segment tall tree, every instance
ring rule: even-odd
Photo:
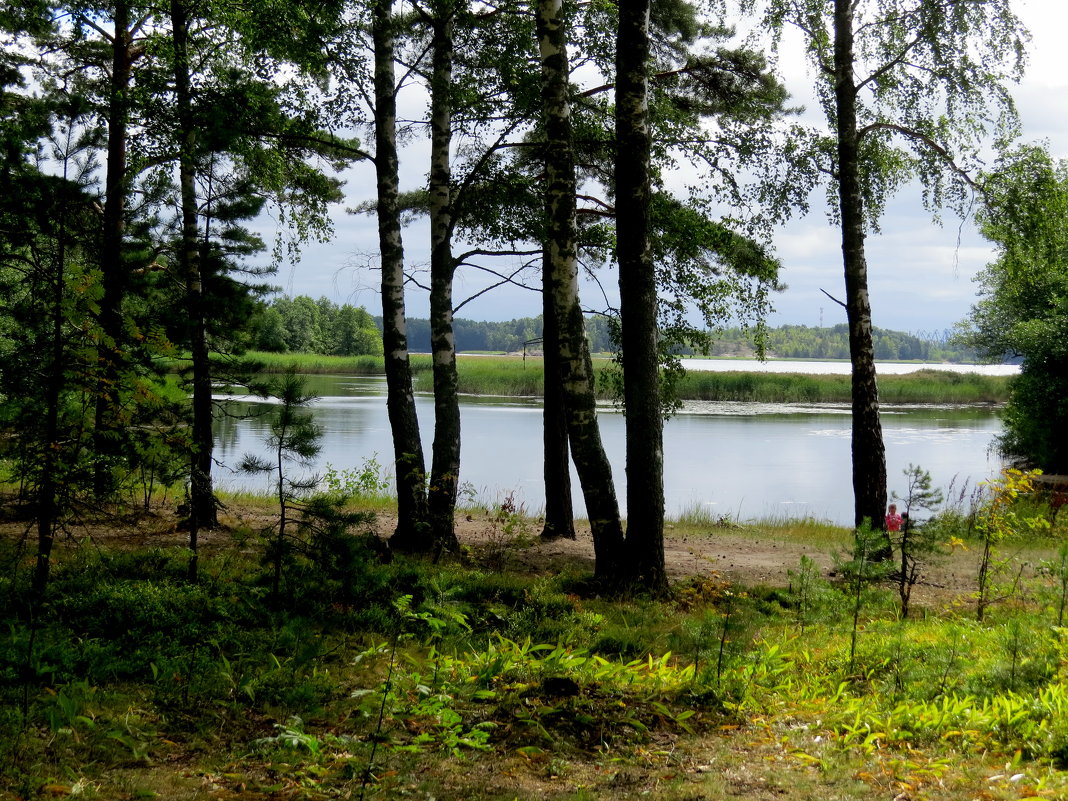
[[[76,16],[81,24],[94,27],[110,45],[111,64],[107,77],[107,160],[100,258],[103,281],[103,295],[100,306],[102,336],[101,373],[95,420],[97,452],[101,455],[108,451],[119,452],[116,433],[120,426],[114,412],[120,405],[118,389],[125,362],[129,357],[125,334],[126,327],[122,307],[132,271],[125,256],[127,204],[131,186],[128,164],[129,132],[132,104],[132,76],[135,62],[144,56],[144,45],[136,37],[149,16],[127,0],[116,0],[110,8],[113,26],[109,33],[88,15],[80,14]],[[112,483],[106,459],[99,459],[96,474],[97,491],[101,493],[110,491]]]
[[[624,397],[626,418],[627,507],[626,558],[623,567],[627,580],[656,592],[667,588],[664,552],[663,424],[660,387],[658,333],[658,289],[650,238],[651,174],[651,136],[649,122],[648,76],[650,56],[649,0],[620,0],[616,48],[616,147],[614,172],[616,197],[616,249],[618,254]]]
[[[198,244],[198,208],[196,188],[197,128],[195,122],[191,85],[192,68],[190,58],[190,16],[186,0],[171,0],[170,11],[176,117],[180,207],[180,236],[177,251],[178,270],[185,292],[184,310],[188,326],[192,371],[192,450],[190,458],[190,491],[188,524],[190,556],[188,571],[191,580],[196,580],[198,568],[198,536],[201,528],[212,529],[218,524],[211,474],[213,445],[212,422],[212,390],[206,326],[204,287]]]
[[[95,361],[92,341],[99,333],[93,315],[101,290],[93,266],[99,223],[90,184],[96,167],[92,137],[85,137],[87,107],[76,97],[64,102],[9,95],[3,77],[0,82],[0,213],[0,419],[5,426],[3,453],[13,466],[36,517],[37,551],[32,583],[33,598],[42,599],[49,579],[51,553],[55,537],[79,499],[91,490],[80,477],[91,474],[91,415]],[[19,119],[9,118],[7,112],[17,108]]]
[[[543,479],[545,494],[545,519],[541,536],[548,539],[555,538],[576,539],[570,471],[570,451],[568,443],[566,408],[560,361],[560,343],[559,328],[552,289],[552,274],[547,254],[543,255],[542,276],[542,336],[544,388],[543,397]]]
[[[409,550],[423,549],[428,527],[425,489],[426,483],[425,464],[415,405],[407,340],[404,287],[405,283],[401,217],[397,136],[397,84],[395,72],[395,33],[397,25],[390,0],[375,0],[370,7],[374,65],[374,94],[373,101],[375,152],[374,160],[377,182],[376,207],[380,247],[384,359],[387,384],[387,407],[393,435],[395,472],[398,498],[398,523],[390,545]]]
[[[455,337],[453,326],[453,283],[456,265],[452,250],[454,223],[451,151],[454,100],[453,67],[455,48],[453,35],[458,7],[462,8],[462,0],[434,0],[425,16],[431,30],[430,103],[430,160],[429,183],[430,251],[430,310],[435,419],[431,474],[428,489],[428,504],[434,549],[456,550],[454,518],[459,482],[461,436]]]
[[[196,576],[196,545],[199,528],[216,525],[216,503],[212,487],[212,346],[224,337],[215,320],[237,321],[222,310],[240,308],[240,299],[256,287],[229,278],[241,259],[262,248],[262,242],[238,224],[256,215],[269,200],[291,228],[292,244],[328,232],[327,203],[339,199],[338,183],[323,172],[363,155],[349,143],[321,132],[303,78],[307,63],[315,63],[320,46],[301,38],[299,47],[290,34],[283,43],[262,32],[264,21],[241,5],[195,6],[187,0],[171,0],[168,13],[169,45],[170,84],[159,93],[166,112],[154,133],[163,146],[177,154],[177,197],[176,276],[183,293],[183,344],[189,348],[192,389],[190,496],[190,576]],[[246,47],[259,40],[263,48],[252,52]],[[287,83],[278,77],[281,72],[294,76]]]
[[[545,206],[548,286],[559,330],[560,368],[570,444],[582,488],[595,547],[595,576],[605,580],[617,580],[622,557],[623,531],[610,466],[603,447],[597,422],[591,357],[585,336],[578,290],[578,238],[576,204],[577,193],[571,119],[570,74],[563,3],[559,0],[539,0],[537,7],[537,32],[541,65],[544,116]]]
[[[1004,432],[998,441],[1003,453],[1025,465],[1058,474],[1068,473],[1068,163],[1055,161],[1039,147],[1025,147],[1006,155],[984,182],[986,203],[978,216],[983,234],[997,245],[998,257],[979,274],[981,298],[962,327],[963,337],[985,357],[999,361],[1008,355],[1023,357],[1021,373],[1012,384],[1010,399],[1004,414]]]
[[[134,378],[138,347],[123,309],[125,296],[133,290],[134,276],[143,271],[145,264],[138,258],[127,231],[130,220],[129,198],[135,190],[136,167],[130,167],[130,130],[136,130],[138,120],[134,66],[145,57],[143,28],[150,18],[142,3],[119,0],[111,3],[47,3],[53,24],[36,37],[40,80],[61,80],[69,89],[97,108],[99,123],[94,144],[104,154],[102,212],[99,218],[98,260],[103,279],[103,294],[99,303],[100,336],[94,437],[96,490],[101,499],[114,491],[129,448],[127,440],[132,411],[126,403]]]
[[[947,202],[961,206],[969,193],[967,175],[975,168],[977,152],[992,129],[1000,135],[1012,131],[1015,110],[1005,85],[1022,73],[1024,33],[1007,0],[766,0],[744,0],[743,7],[765,6],[765,24],[778,35],[788,23],[804,34],[807,51],[819,77],[818,93],[831,133],[819,139],[815,153],[831,156],[823,171],[833,177],[828,188],[832,219],[840,226],[847,316],[852,367],[852,478],[857,526],[865,520],[881,528],[887,497],[885,460],[874,359],[865,238],[876,226],[887,197],[906,180],[918,177],[925,186],[925,202],[933,209]]]

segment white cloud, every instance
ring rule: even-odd
[[[917,189],[906,189],[891,200],[881,221],[882,233],[867,238],[873,315],[876,325],[906,330],[943,330],[965,316],[976,298],[973,276],[990,258],[991,250],[970,223],[963,224],[947,211],[940,227],[922,207]],[[828,224],[821,189],[814,197],[810,214],[783,227],[774,240],[783,268],[782,279],[790,288],[776,298],[773,323],[831,324],[844,321],[844,312],[821,291],[842,296],[841,255],[838,231]],[[1068,158],[1068,67],[1062,40],[1068,17],[1068,5],[1058,0],[1024,0],[1016,10],[1033,34],[1029,72],[1015,92],[1022,120],[1024,141],[1048,140],[1055,155]],[[378,274],[366,266],[378,249],[376,227],[372,217],[352,217],[339,208],[333,214],[338,234],[332,243],[308,247],[300,264],[282,269],[276,280],[287,293],[325,295],[338,301],[356,302],[376,311]],[[464,307],[460,315],[477,319],[506,319],[540,314],[540,300],[536,294],[517,289],[500,289]],[[781,49],[780,66],[798,103],[807,105],[806,121],[823,120],[817,105],[810,95],[811,75],[797,42],[790,41]],[[374,166],[361,163],[348,172],[346,205],[352,206],[373,196]],[[416,187],[426,180],[426,146],[420,139],[403,154],[402,167],[406,188]],[[428,261],[425,225],[405,230],[405,249],[409,265],[424,264]],[[485,285],[478,275],[465,274],[458,282],[457,300]],[[412,316],[426,316],[426,294],[414,290],[408,302]],[[585,290],[587,305],[600,307],[604,301],[591,286]],[[412,99],[412,115],[422,113]],[[614,278],[604,276],[609,292]]]

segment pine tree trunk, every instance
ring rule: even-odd
[[[440,0],[433,4],[432,74],[431,79],[431,166],[429,175],[431,256],[430,318],[435,405],[435,429],[428,503],[435,552],[458,549],[454,526],[454,517],[459,480],[461,435],[455,341],[453,326],[452,290],[455,267],[451,246],[453,223],[452,213],[450,148],[452,135],[452,67],[454,55],[453,34],[454,15],[452,0]]]
[[[661,411],[658,348],[657,287],[649,234],[650,176],[650,135],[648,126],[647,67],[649,56],[649,0],[620,0],[616,58],[616,228],[622,327],[622,357],[626,419],[627,506],[626,558],[619,579],[658,593],[667,588],[664,551],[663,422]]]
[[[546,247],[549,265],[548,282],[559,328],[560,369],[571,447],[585,501],[595,548],[595,577],[612,582],[618,575],[623,546],[623,532],[610,466],[603,447],[596,416],[593,372],[578,294],[576,187],[570,114],[569,71],[561,0],[539,0],[537,11],[537,31],[542,69],[544,118],[546,134],[545,153],[546,175]]]
[[[858,527],[867,519],[874,528],[883,528],[887,497],[885,455],[879,408],[865,252],[864,210],[860,179],[859,137],[857,128],[856,87],[854,81],[853,23],[852,0],[835,0],[835,87],[838,139],[837,143],[839,196],[850,355],[852,367],[852,457],[855,521]],[[875,558],[884,558],[888,553],[880,553]]]
[[[399,165],[396,136],[396,85],[394,69],[394,39],[391,0],[376,0],[373,7],[372,28],[374,55],[376,168],[383,319],[384,362],[387,385],[387,409],[392,433],[399,521],[389,544],[403,550],[429,550],[426,540],[429,536],[425,491],[426,473],[413,390],[407,340],[404,288],[404,261],[399,203]]]
[[[576,539],[570,473],[570,454],[568,444],[567,423],[560,369],[559,347],[559,331],[549,280],[549,266],[547,259],[543,265],[543,361],[544,383],[543,422],[543,472],[545,491],[545,521],[541,536],[547,539],[557,538]]]
[[[107,160],[100,259],[103,290],[99,308],[99,317],[103,341],[99,354],[101,370],[97,391],[94,426],[94,451],[101,457],[114,456],[121,448],[114,438],[120,428],[115,416],[119,407],[119,381],[127,358],[124,351],[122,306],[127,287],[128,277],[122,251],[124,234],[127,157],[127,138],[131,65],[130,9],[127,0],[116,0],[113,9],[114,36],[112,42],[112,66],[109,85]],[[94,484],[98,496],[108,495],[114,489],[109,458],[100,458],[95,469]]]
[[[210,529],[217,524],[211,473],[213,447],[211,381],[202,272],[198,252],[198,228],[195,171],[196,128],[192,118],[192,103],[188,46],[189,23],[188,10],[183,0],[171,0],[171,15],[174,56],[175,91],[179,129],[179,180],[181,204],[182,230],[177,259],[186,290],[186,312],[192,368],[192,447],[190,477],[189,545],[191,553],[188,571],[190,580],[196,580],[198,569],[198,536],[201,528]]]

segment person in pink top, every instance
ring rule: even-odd
[[[890,504],[888,510],[885,520],[886,526],[886,530],[889,532],[897,532],[901,530],[903,516],[897,512],[896,504]]]

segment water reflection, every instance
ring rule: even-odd
[[[740,518],[809,515],[846,523],[852,519],[849,408],[838,404],[782,404],[690,403],[665,426],[665,462],[666,508],[671,516],[693,509]],[[993,408],[900,406],[884,408],[883,422],[890,490],[904,491],[903,469],[915,463],[930,471],[936,487],[986,479],[1000,466],[987,450],[1000,425]],[[462,480],[490,502],[511,491],[533,512],[543,504],[541,453],[541,407],[537,399],[463,399]],[[377,453],[380,463],[388,463],[392,449],[385,400],[385,384],[382,378],[313,376],[308,387],[323,396],[314,406],[315,419],[326,430],[319,467],[355,468]],[[272,405],[251,398],[226,402],[227,414],[217,420],[216,435],[219,485],[238,487],[263,487],[263,479],[242,476],[233,470],[246,452],[264,453]],[[624,458],[624,422],[622,416],[606,406],[599,415],[603,438],[623,500]],[[433,402],[429,396],[417,396],[417,408],[428,462],[433,422]],[[582,514],[577,478],[573,475],[578,514]]]

